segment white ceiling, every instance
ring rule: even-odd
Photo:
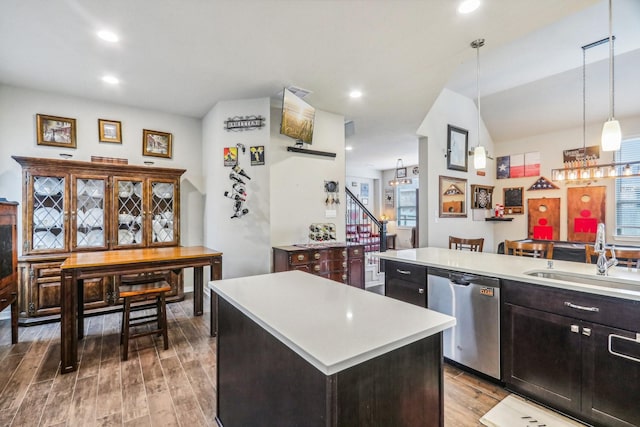
[[[396,159],[402,156],[405,164],[417,163],[417,129],[444,85],[475,99],[475,52],[468,44],[480,36],[487,40],[481,52],[482,113],[493,138],[498,141],[524,135],[534,126],[540,134],[542,117],[551,129],[581,121],[581,46],[607,36],[607,0],[485,0],[476,14],[457,16],[457,0],[29,0],[2,0],[0,19],[0,82],[201,118],[219,100],[273,97],[285,86],[293,85],[313,91],[305,100],[320,109],[341,114],[354,123],[355,134],[346,141],[355,148],[346,155],[349,163],[383,169],[394,167]],[[614,31],[617,37],[617,117],[627,115],[623,74],[632,75],[638,64],[640,0],[614,0]],[[121,42],[112,46],[95,37],[96,30],[108,28],[120,34]],[[106,72],[118,76],[122,82],[115,88],[99,81]],[[365,95],[354,101],[347,96],[351,89],[360,89]],[[639,107],[637,91],[629,110]],[[603,83],[606,103],[606,63]],[[590,61],[607,57],[605,52]]]

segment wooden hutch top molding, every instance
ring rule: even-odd
[[[11,157],[23,167],[37,167],[42,166],[50,168],[61,168],[78,171],[84,171],[94,173],[98,169],[104,173],[125,175],[140,174],[147,175],[152,174],[155,176],[169,175],[173,177],[180,176],[186,172],[186,169],[181,169],[140,165],[135,165],[95,162],[49,158],[42,158],[18,156]]]

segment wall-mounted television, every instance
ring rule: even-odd
[[[314,126],[315,112],[315,108],[304,101],[289,90],[285,88],[283,96],[283,103],[280,133],[284,135],[309,144],[312,144]]]

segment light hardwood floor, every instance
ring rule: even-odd
[[[87,318],[85,325],[87,332],[79,348],[79,371],[62,376],[59,371],[60,332],[59,323],[20,328],[20,343],[11,346],[9,321],[0,321],[0,426],[214,426],[216,391],[215,373],[216,363],[215,350],[216,340],[209,337],[208,314],[194,318],[192,314],[193,303],[189,295],[184,302],[168,304],[169,338],[169,350],[162,350],[162,338],[145,337],[132,342],[128,361],[121,363],[119,340],[120,314],[111,314]],[[477,419],[509,393],[499,387],[447,365],[445,372],[445,427],[481,426]]]

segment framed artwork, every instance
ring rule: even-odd
[[[172,134],[164,132],[143,129],[143,155],[167,158],[172,158]]]
[[[443,176],[439,176],[439,217],[467,217],[466,198],[466,188],[467,180],[465,179]]]
[[[36,121],[37,145],[52,146],[71,148],[76,148],[76,119],[53,116],[36,114]]]
[[[472,184],[471,187],[472,205],[472,209],[491,209],[492,206],[493,186],[476,185]]]
[[[385,205],[391,207],[395,206],[394,205],[394,189],[390,188],[386,188],[385,191]]]
[[[265,165],[265,150],[264,146],[251,146],[250,149],[251,164],[252,166]]]
[[[360,188],[360,196],[363,197],[369,197],[369,184],[367,183],[361,183]]]
[[[238,157],[238,148],[236,147],[224,147],[223,152],[223,163],[225,167],[231,167],[236,166]]]
[[[448,125],[447,150],[447,169],[467,172],[468,168],[468,132],[467,130],[450,125]]]
[[[118,143],[122,143],[121,130],[121,122],[112,120],[98,119],[99,137],[99,142]]]
[[[514,188],[503,188],[504,195],[503,202],[504,206],[505,214],[523,214],[523,209],[524,205],[523,200],[523,187],[516,187]]]

